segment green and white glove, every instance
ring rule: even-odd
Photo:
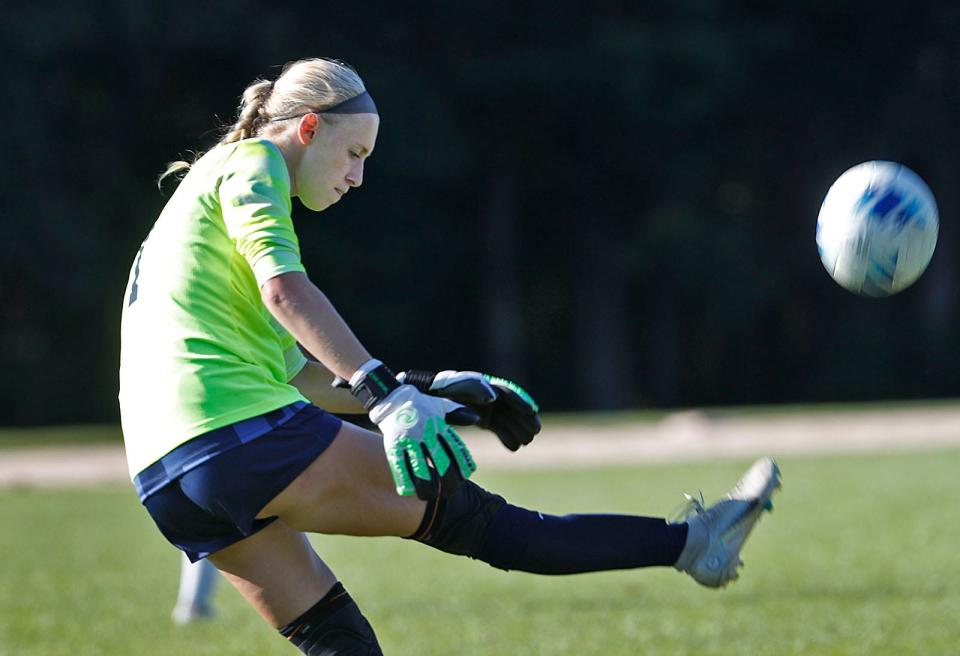
[[[405,496],[414,494],[425,500],[450,494],[476,470],[476,465],[468,449],[458,434],[446,421],[449,414],[464,420],[464,406],[448,399],[424,394],[411,385],[401,385],[389,369],[377,360],[370,360],[355,373],[350,382],[351,390],[369,412],[370,419],[379,427],[383,435],[384,447],[398,494]],[[476,420],[476,415],[469,415],[468,419]]]
[[[516,451],[522,446],[528,444],[541,429],[538,405],[522,387],[509,380],[477,372],[445,370],[437,373],[425,371],[410,371],[401,373],[398,379],[429,394],[443,397],[464,405],[479,415],[478,426],[495,433],[503,444],[511,451]]]

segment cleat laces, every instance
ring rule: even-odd
[[[684,523],[691,517],[706,512],[705,502],[702,491],[698,491],[699,499],[693,495],[686,493],[683,494],[685,501],[683,502],[668,515],[667,522],[671,524],[680,524]]]

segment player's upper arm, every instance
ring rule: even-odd
[[[295,304],[313,291],[313,284],[304,272],[293,271],[280,274],[269,278],[260,284],[260,292],[262,301],[267,308],[276,308],[282,305],[291,303]]]

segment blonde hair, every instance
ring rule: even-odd
[[[323,111],[363,93],[365,89],[363,82],[357,73],[350,65],[338,60],[323,58],[309,58],[286,63],[276,81],[257,79],[246,88],[241,97],[237,119],[228,129],[217,145],[226,144],[271,132],[272,124],[294,118],[310,111]],[[158,180],[158,186],[171,174],[184,173],[192,166],[192,162],[182,161],[170,162]]]

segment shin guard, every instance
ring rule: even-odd
[[[477,558],[488,530],[498,510],[506,505],[506,501],[500,496],[490,493],[469,480],[463,483],[454,494],[447,496],[438,495],[429,502],[423,519],[419,528],[409,539],[417,540],[435,548],[449,553]]]

